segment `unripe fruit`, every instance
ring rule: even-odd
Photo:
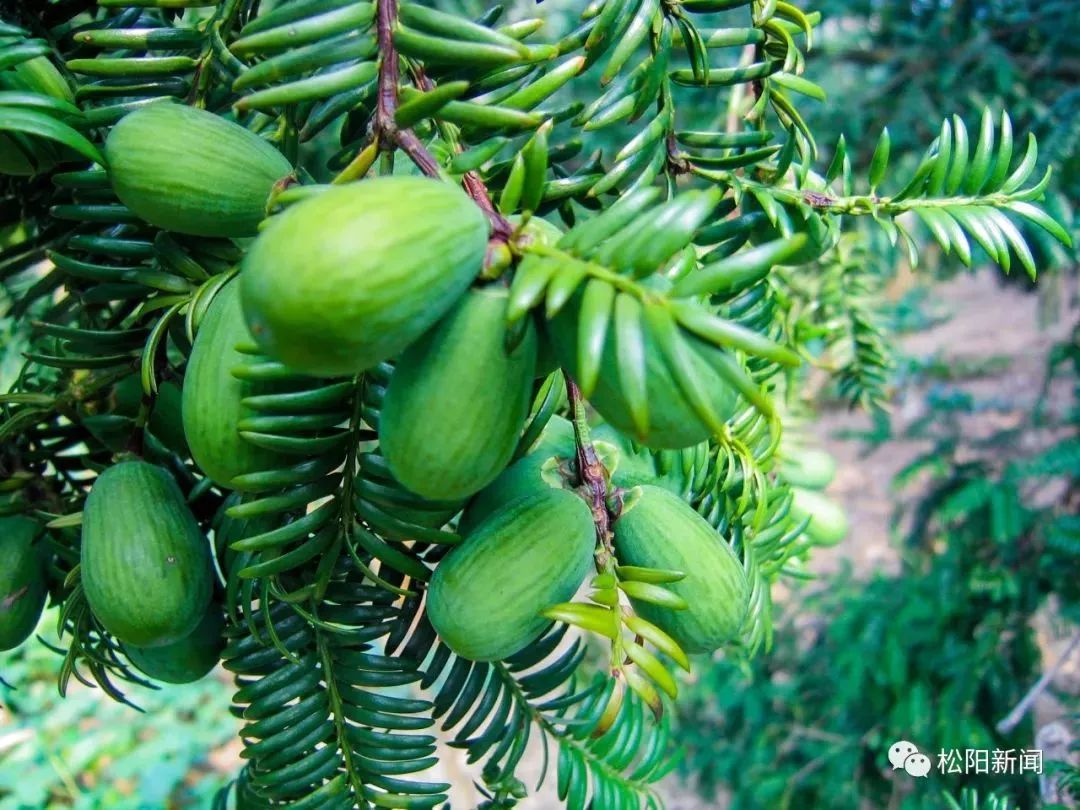
[[[508,464],[516,446],[528,409],[536,355],[536,336],[530,324],[514,350],[507,352],[505,317],[508,296],[504,287],[470,290],[442,321],[410,347],[398,361],[386,392],[379,424],[380,445],[395,478],[408,489],[430,500],[449,500],[468,497],[490,483]]]
[[[125,461],[104,470],[94,482],[83,511],[81,555],[82,582],[90,608],[102,625],[122,642],[143,648],[175,642],[192,632],[203,617],[211,596],[212,581],[208,544],[174,480],[164,469],[141,461]]]
[[[620,564],[683,571],[685,579],[665,586],[688,603],[688,609],[676,610],[633,599],[635,611],[673,637],[686,652],[708,652],[739,638],[747,612],[750,588],[744,568],[730,547],[711,525],[680,498],[664,489],[647,485],[641,487],[640,498],[626,509],[614,523],[615,550]]]
[[[224,642],[223,636],[224,618],[220,606],[212,604],[207,613],[191,633],[183,638],[162,646],[147,648],[123,645],[124,652],[132,663],[145,674],[158,681],[176,684],[190,683],[199,680],[211,671],[218,661]]]
[[[836,471],[836,461],[827,451],[817,448],[806,448],[797,450],[784,450],[784,456],[779,468],[779,474],[788,484],[809,489],[822,490],[833,481]]]
[[[575,443],[572,423],[560,416],[554,414],[528,453],[503,470],[493,482],[478,493],[469,503],[459,523],[459,532],[466,535],[482,521],[505,505],[521,497],[546,490],[550,486],[542,479],[542,468],[554,456],[571,462],[575,454]]]
[[[429,587],[427,607],[429,619],[444,642],[456,653],[471,660],[499,660],[515,654],[533,640],[551,623],[539,613],[549,606],[569,600],[591,568],[595,534],[590,510],[582,499],[568,490],[549,489],[515,500],[489,517],[437,565]]]
[[[844,539],[848,531],[848,520],[845,512],[838,504],[820,492],[793,486],[792,491],[793,498],[790,510],[791,517],[798,522],[809,518],[805,534],[816,544],[823,546],[832,546]]]
[[[184,431],[193,458],[204,473],[221,486],[233,488],[233,477],[280,466],[285,462],[281,455],[255,445],[240,436],[238,425],[241,420],[255,413],[241,402],[246,397],[272,392],[278,388],[271,384],[240,380],[231,373],[233,369],[245,362],[246,356],[235,348],[240,344],[251,342],[240,304],[240,285],[234,280],[218,292],[204,316],[195,340],[184,378],[183,395],[183,419]]]
[[[267,141],[239,125],[214,114],[183,105],[161,102],[133,111],[114,126],[106,141],[105,151],[112,188],[123,203],[144,220],[163,229],[200,236],[238,237],[254,235],[261,220],[265,217],[268,198],[275,185],[292,172],[292,166],[284,156]]]
[[[244,312],[253,335],[266,352],[299,372],[320,376],[353,375],[399,354],[439,320],[455,303],[481,269],[487,247],[488,225],[483,214],[461,189],[446,183],[420,177],[384,177],[329,189],[293,206],[274,219],[252,244],[244,260],[241,277]]]
[[[40,526],[29,518],[21,516],[0,518],[0,651],[13,649],[26,640],[36,627],[46,599],[42,546],[34,543]]]
[[[710,431],[697,415],[672,374],[664,354],[654,339],[645,333],[646,396],[648,404],[649,428],[646,435],[638,436],[619,378],[615,342],[611,335],[606,339],[596,388],[588,398],[591,405],[614,427],[649,447],[679,449],[694,445],[709,437]],[[694,337],[687,337],[688,355],[693,366],[693,373],[703,390],[708,393],[709,402],[718,419],[723,422],[733,413],[737,398],[736,392],[717,373],[710,362],[723,351]],[[578,324],[581,295],[576,295],[550,324],[547,332],[563,367],[577,377],[578,347]]]

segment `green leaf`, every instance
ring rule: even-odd
[[[674,610],[685,610],[688,606],[685,600],[667,589],[655,584],[633,581],[620,581],[619,588],[628,596],[634,599]]]
[[[594,278],[586,284],[581,303],[578,328],[578,358],[577,381],[583,396],[588,398],[594,390],[600,374],[607,331],[613,315],[613,305],[616,293],[615,289],[608,283]]]
[[[509,46],[487,42],[471,41],[433,36],[398,24],[393,34],[393,41],[400,53],[436,65],[447,65],[477,68],[492,68],[515,64],[529,58],[529,50]]]
[[[402,128],[410,128],[423,119],[436,115],[447,103],[460,97],[468,90],[469,84],[465,81],[457,81],[443,84],[429,91],[421,93],[402,103],[396,110],[394,116],[395,123]]]
[[[997,155],[991,175],[981,189],[981,193],[989,193],[998,191],[1007,176],[1013,153],[1013,134],[1011,120],[1006,111],[1002,111]]]
[[[373,62],[367,61],[323,73],[288,83],[275,86],[246,95],[235,103],[235,107],[238,111],[263,110],[310,101],[324,99],[356,89],[374,80],[377,74],[377,65]]]
[[[39,110],[23,108],[6,108],[0,115],[0,131],[20,132],[54,141],[64,145],[94,162],[105,165],[104,157],[92,143],[70,126]]]
[[[260,26],[248,26],[241,32],[242,36],[230,45],[230,51],[237,56],[247,56],[284,50],[322,40],[335,35],[353,31],[363,30],[371,24],[375,15],[374,2],[353,2],[310,17],[310,9],[304,9],[302,17],[296,18],[283,13],[280,24],[267,28]],[[285,12],[286,6],[279,10]]]
[[[181,310],[185,303],[176,303],[169,308],[158,320],[151,330],[144,347],[140,365],[141,382],[144,395],[150,397],[156,395],[158,391],[158,385],[156,377],[156,359],[169,326],[172,320]]]
[[[764,277],[774,265],[782,264],[784,260],[803,247],[806,241],[806,234],[796,234],[789,238],[770,241],[710,264],[683,277],[671,291],[671,297],[678,298],[714,293],[747,285]]]
[[[641,306],[635,297],[621,292],[615,299],[614,314],[617,368],[620,386],[636,431],[639,436],[647,436],[649,429],[649,412],[647,392],[647,376],[645,341]]]
[[[71,116],[81,116],[81,112],[78,107],[67,101],[35,92],[14,90],[2,90],[0,94],[0,109],[7,107],[20,107],[51,111]]]
[[[567,262],[557,269],[548,285],[545,304],[545,315],[550,320],[558,314],[587,277],[587,265],[582,262]]]
[[[989,108],[984,108],[981,120],[979,137],[964,185],[964,192],[969,195],[974,195],[980,192],[988,179],[993,155],[995,130],[992,115]]]
[[[636,615],[627,615],[623,620],[628,629],[651,644],[658,650],[672,659],[683,669],[688,672],[690,671],[690,664],[688,656],[672,637],[655,625]]]
[[[614,639],[618,637],[618,625],[616,612],[608,608],[584,603],[566,603],[549,607],[541,611],[541,615],[554,621],[558,621],[573,625],[607,638]]]
[[[516,270],[511,284],[507,309],[507,320],[509,325],[513,325],[542,300],[549,281],[559,269],[558,262],[527,252]]]
[[[454,14],[423,6],[418,3],[410,2],[399,5],[398,17],[405,24],[433,35],[470,42],[485,43],[516,51],[524,57],[528,58],[529,48],[512,37]]]
[[[789,73],[780,72],[772,75],[769,79],[794,92],[798,93],[822,102],[826,101],[826,91],[818,85],[800,76],[793,75]]]
[[[713,314],[695,303],[683,301],[672,302],[671,309],[679,323],[685,328],[704,340],[716,346],[740,350],[752,355],[762,357],[787,366],[798,366],[801,362],[799,356],[791,350],[769,339],[758,332]]]
[[[871,159],[869,171],[869,184],[872,191],[878,187],[883,179],[888,165],[890,154],[890,138],[887,126],[882,131]]]
[[[1006,208],[1034,223],[1045,230],[1064,245],[1071,247],[1073,242],[1072,237],[1061,224],[1039,207],[1026,202],[1019,201],[1007,203]]]
[[[499,198],[499,210],[504,214],[508,215],[517,210],[524,187],[526,169],[523,156],[520,152],[513,160],[510,172],[505,182]]]
[[[713,434],[722,434],[724,429],[723,422],[713,409],[709,395],[704,389],[691,354],[693,350],[681,333],[668,309],[658,304],[646,304],[643,308],[650,335],[656,342],[679,389],[686,398],[697,417]]]
[[[624,649],[631,660],[642,670],[672,699],[677,698],[678,688],[674,678],[658,658],[637,643],[629,641],[624,643]]]
[[[1033,133],[1029,133],[1024,157],[1013,172],[1003,184],[1000,190],[1002,194],[1010,194],[1019,189],[1028,178],[1036,166],[1038,154],[1037,142]]]
[[[1023,236],[1013,223],[1002,212],[991,208],[988,214],[992,219],[1000,232],[1016,254],[1031,279],[1035,280],[1037,272],[1034,258]]]
[[[839,139],[832,159],[826,172],[825,179],[827,184],[831,184],[840,174],[842,170],[843,162],[846,156],[846,140],[842,134]]]
[[[548,169],[548,138],[553,126],[553,121],[546,121],[534,134],[527,143],[522,153],[525,166],[525,173],[522,191],[521,207],[523,211],[534,212],[541,203],[545,187]]]
[[[952,149],[953,157],[945,182],[944,191],[947,195],[952,195],[959,189],[964,178],[968,163],[969,152],[967,131],[962,119],[955,114],[952,119],[953,145]]]
[[[953,152],[953,131],[949,119],[944,119],[936,146],[937,153],[927,181],[926,195],[930,197],[937,197],[941,195],[944,189],[946,179]]]
[[[668,584],[683,580],[686,576],[685,572],[680,571],[625,565],[616,565],[616,572],[620,580],[647,582],[657,584]]]

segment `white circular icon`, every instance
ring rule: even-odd
[[[903,740],[893,743],[888,752],[888,758],[894,770],[904,768],[905,760],[910,756],[918,753],[918,749],[913,743]]]
[[[930,759],[927,755],[919,753],[912,753],[904,760],[904,768],[907,773],[914,777],[927,777],[931,767],[931,763]]]

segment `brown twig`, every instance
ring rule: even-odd
[[[394,139],[396,143],[426,176],[438,177],[440,168],[437,161],[411,129],[402,129],[396,131]]]
[[[398,101],[398,91],[400,79],[399,60],[393,41],[393,28],[398,12],[397,0],[377,0],[377,41],[380,54],[375,125],[377,133],[387,136],[386,142],[394,142],[397,131],[397,127],[394,119]]]
[[[398,0],[377,0],[377,39],[380,56],[374,135],[384,144],[400,147],[425,175],[436,177],[440,174],[439,163],[411,129],[397,127],[395,116],[399,99],[400,69],[398,54],[393,41],[393,29],[397,18]],[[463,185],[466,191],[486,215],[492,226],[492,240],[504,243],[509,241],[514,228],[493,206],[485,184],[479,176],[472,172],[464,174]],[[432,83],[421,73],[416,76],[418,86],[424,90],[431,89]]]
[[[995,727],[1000,734],[1008,734],[1021,722],[1038,697],[1049,685],[1071,656],[1080,646],[1080,630],[1074,634],[1059,658],[1053,666],[1046,670],[1038,680],[1017,704]]]
[[[587,492],[596,532],[598,544],[604,554],[613,554],[610,524],[612,519],[608,509],[607,473],[589,437],[584,400],[578,387],[572,378],[564,370],[564,376],[566,384],[575,436],[577,467],[580,484]],[[598,566],[607,561],[598,559]]]

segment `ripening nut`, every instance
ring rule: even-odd
[[[436,566],[427,595],[428,617],[442,640],[457,654],[471,660],[502,660],[519,651],[544,632],[551,622],[539,614],[547,607],[570,599],[592,567],[595,532],[590,509],[577,494],[563,489],[546,488],[510,502],[484,520]]]
[[[28,517],[18,515],[0,518],[0,651],[14,649],[29,637],[36,627],[42,612],[47,595],[45,581],[43,543],[35,541],[41,531],[40,525]]]
[[[162,101],[130,113],[112,128],[104,146],[110,180],[119,199],[139,217],[158,227],[179,233],[212,237],[241,237],[254,235],[266,214],[267,202],[275,186],[293,172],[291,164],[275,147],[254,133],[211,112]]]
[[[166,469],[140,460],[118,462],[104,471],[95,479],[83,511],[81,554],[82,585],[91,611],[109,633],[125,644],[141,647],[158,647],[176,642],[192,633],[206,613],[213,587],[209,546],[178,485]]]
[[[709,523],[681,498],[657,486],[640,486],[640,495],[614,522],[614,539],[617,558],[625,565],[683,571],[685,578],[666,587],[689,604],[687,610],[675,610],[639,600],[631,600],[637,613],[672,636],[687,653],[709,652],[739,639],[748,611],[750,588],[744,567],[730,546]]]
[[[405,176],[388,176],[333,188],[301,202],[275,217],[249,248],[241,269],[241,292],[247,324],[262,349],[297,372],[318,376],[354,375],[399,354],[446,314],[481,271],[488,242],[488,223],[482,212],[460,188],[433,179]]]
[[[431,500],[453,500],[468,497],[492,482],[510,463],[528,412],[537,353],[535,331],[529,321],[514,347],[507,346],[506,314],[508,295],[505,286],[469,290],[439,323],[405,351],[397,363],[386,393],[379,425],[380,446],[396,479],[410,490]],[[447,429],[447,415],[453,415],[453,429]]]

